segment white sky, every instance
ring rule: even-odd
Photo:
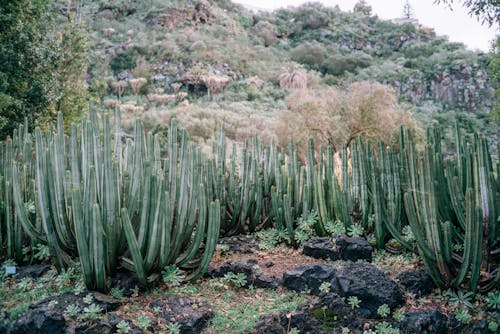
[[[447,6],[434,4],[434,0],[414,0],[409,2],[413,9],[415,18],[419,20],[421,24],[435,29],[437,35],[448,35],[451,41],[462,42],[471,49],[479,49],[483,51],[488,51],[495,36],[499,32],[492,28],[488,28],[487,25],[481,25],[475,17],[470,17],[466,8],[460,6],[461,0],[454,0],[455,4],[452,12]],[[367,0],[367,3],[372,6],[372,13],[383,19],[388,19],[401,17],[405,0]],[[318,0],[302,1],[304,0],[233,0],[234,2],[263,9],[273,9],[281,7],[293,6],[297,6],[304,3]],[[332,7],[338,4],[341,9],[345,11],[351,11],[358,0],[319,0],[324,5]]]

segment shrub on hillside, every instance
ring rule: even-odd
[[[345,90],[332,87],[315,90],[309,89],[293,90],[285,100],[288,110],[281,112],[277,127],[278,138],[282,140],[281,145],[286,146],[288,138],[292,138],[300,148],[306,150],[308,138],[314,138],[316,143],[322,146],[330,145],[339,150],[343,144],[347,144],[361,134],[366,138],[374,141],[381,140],[389,143],[401,125],[412,128],[417,126],[411,117],[410,113],[397,107],[395,92],[389,87],[376,82],[365,81],[350,84]]]

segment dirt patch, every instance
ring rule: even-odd
[[[264,275],[270,278],[277,279],[282,279],[284,270],[293,269],[302,265],[321,262],[322,263],[330,263],[329,261],[307,257],[303,256],[299,250],[281,247],[280,247],[267,251],[257,251],[249,254],[233,253],[225,255],[221,255],[219,251],[210,263],[210,268],[217,268],[226,262],[246,262],[251,259],[256,260]]]

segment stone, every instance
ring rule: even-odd
[[[419,311],[405,313],[404,319],[400,323],[401,330],[402,334],[438,334],[447,332],[447,317],[441,313],[435,310],[423,310]]]
[[[9,314],[6,312],[0,312],[0,334],[6,334],[7,332],[7,326],[9,318]]]
[[[125,297],[129,297],[133,294],[133,290],[137,288],[141,291],[145,291],[145,287],[140,284],[136,276],[129,272],[117,272],[112,278],[112,282],[111,286],[123,290],[123,294]]]
[[[171,295],[154,301],[149,304],[150,309],[160,308],[159,316],[168,321],[180,325],[180,334],[191,334],[200,333],[204,329],[208,322],[213,317],[213,313],[206,302],[201,302],[197,300],[176,295]]]
[[[328,259],[334,261],[341,259],[341,254],[340,247],[333,243],[332,239],[328,237],[318,237],[310,240],[304,244],[303,249],[303,255],[309,256],[314,258],[323,259]]]
[[[309,311],[309,306],[301,306],[295,312],[289,313],[266,314],[261,316],[257,324],[249,333],[252,334],[275,334],[288,333],[290,329],[295,328],[299,333],[310,334],[320,334],[325,333],[317,327],[321,323],[311,315]]]
[[[14,277],[16,281],[19,281],[25,278],[30,278],[34,279],[38,278],[42,276],[51,269],[51,265],[41,264],[37,264],[33,265],[30,265],[17,267],[16,270],[16,274]]]
[[[435,287],[434,283],[425,268],[418,270],[409,270],[401,272],[396,278],[396,279],[404,288],[407,292],[414,294],[418,298],[427,295],[431,293]]]
[[[331,282],[336,274],[336,269],[332,266],[321,263],[314,263],[316,264],[311,264],[300,266],[294,269],[286,270],[283,274],[283,285],[289,289],[301,292],[310,290],[311,294],[319,295],[320,293],[319,287],[324,282]]]
[[[364,260],[370,262],[372,261],[372,256],[373,248],[366,239],[358,237],[353,238],[346,236],[341,235],[339,236],[335,236],[334,238],[336,245],[340,247],[341,253],[341,259],[347,261],[351,261],[355,262],[359,260]]]
[[[249,259],[246,263],[240,262],[233,262],[229,261],[224,263],[218,268],[209,270],[208,277],[224,277],[227,273],[231,272],[235,274],[241,273],[245,275],[247,281],[244,286],[249,286],[251,285],[257,288],[274,288],[280,285],[276,281],[264,275],[262,271],[258,265],[258,261],[254,259]]]
[[[332,238],[328,237],[321,237],[313,238],[304,245],[303,250],[304,255],[322,259],[328,259],[333,261],[340,260],[352,261],[365,260],[371,263],[373,248],[364,238],[352,238],[347,236],[339,235]]]
[[[287,332],[285,328],[281,325],[280,314],[269,314],[261,316],[259,320],[255,326],[248,334],[286,334]]]
[[[63,314],[68,306],[71,305],[77,306],[79,309],[83,309],[88,306],[88,305],[83,302],[83,298],[90,294],[93,298],[92,302],[103,309],[103,313],[116,310],[122,303],[122,302],[104,294],[98,292],[86,291],[77,295],[71,292],[67,292],[60,295],[50,297],[30,305],[30,309],[43,309],[45,308],[52,309],[58,313]]]
[[[338,294],[343,297],[356,296],[361,302],[358,312],[366,318],[376,317],[378,307],[386,303],[391,309],[400,306],[404,303],[403,293],[397,284],[386,276],[383,272],[371,264],[363,263],[349,263],[337,271],[331,286],[331,291]]]
[[[60,313],[50,309],[44,308],[39,308],[27,312],[18,318],[14,323],[8,334],[44,334],[49,333],[54,334],[65,333],[66,321]]]
[[[75,327],[70,329],[66,331],[67,334],[71,333],[80,334],[113,334],[118,332],[117,324],[123,321],[127,322],[130,328],[129,333],[136,334],[142,334],[143,332],[140,328],[135,325],[129,320],[127,320],[113,313],[108,313],[106,317],[100,320],[96,323],[91,322],[83,323],[77,323]]]
[[[255,237],[251,235],[236,235],[238,236],[227,237],[221,238],[218,243],[221,245],[226,246],[229,252],[234,253],[241,253],[250,254],[256,251],[260,250],[259,243]]]

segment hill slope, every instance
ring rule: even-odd
[[[491,55],[467,50],[463,44],[449,42],[445,37],[437,36],[432,29],[414,23],[392,23],[372,15],[369,8],[358,7],[351,13],[313,3],[296,8],[282,9],[270,13],[262,12],[257,14],[227,0],[173,1],[152,0],[84,1],[80,10],[89,21],[91,50],[89,74],[90,88],[99,99],[104,99],[108,107],[119,105],[126,110],[163,119],[176,115],[193,126],[195,134],[208,139],[219,120],[229,124],[229,136],[238,140],[256,131],[272,134],[268,124],[274,122],[276,111],[290,109],[285,100],[290,91],[280,78],[284,74],[304,73],[305,85],[312,89],[329,86],[345,87],[356,81],[373,80],[392,86],[403,109],[413,108],[415,117],[427,125],[431,123],[448,124],[458,116],[464,127],[498,135],[498,124],[491,122],[489,116],[495,91],[487,73]],[[133,88],[134,78],[145,78],[148,82]],[[119,95],[120,101],[115,100],[112,95]]]

